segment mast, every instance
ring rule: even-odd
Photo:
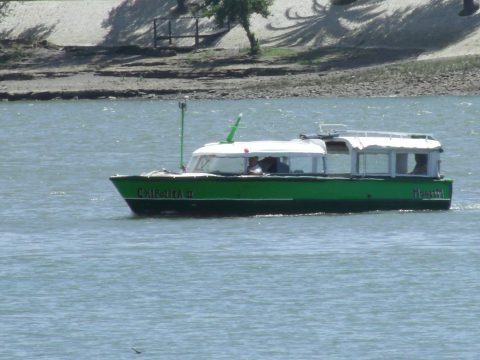
[[[180,170],[185,171],[185,167],[183,159],[184,155],[183,156],[184,150],[184,127],[185,113],[187,108],[187,104],[188,96],[186,96],[178,103],[180,110],[181,108],[181,119],[180,140]]]

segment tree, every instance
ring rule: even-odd
[[[6,15],[8,8],[8,3],[6,2],[0,2],[0,17]]]
[[[187,12],[186,0],[177,0],[177,11],[182,14]]]
[[[472,15],[474,13],[479,9],[479,5],[478,5],[477,1],[473,0],[463,0],[463,9],[459,14],[459,15],[464,16]]]
[[[274,0],[204,0],[203,6],[207,11],[207,16],[215,16],[216,21],[222,26],[226,21],[233,22],[239,22],[245,31],[250,44],[250,54],[254,55],[259,53],[260,48],[259,45],[258,40],[255,35],[251,30],[250,17],[254,14],[259,14],[265,18],[270,15],[269,8],[273,1]]]

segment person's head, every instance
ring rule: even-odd
[[[250,157],[249,160],[249,164],[250,166],[254,166],[258,164],[258,157],[256,156],[252,157]]]

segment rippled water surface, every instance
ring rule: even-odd
[[[2,204],[0,214],[0,359],[389,359],[476,359],[480,353],[480,227],[480,189],[478,152],[480,143],[480,97],[446,97],[438,98],[218,101],[190,101],[186,132],[186,154],[207,142],[222,140],[236,115],[242,111],[244,118],[237,140],[290,139],[302,132],[315,132],[317,122],[348,124],[349,128],[433,133],[444,144],[443,173],[454,180],[453,210],[442,212],[381,212],[345,215],[275,216],[224,218],[139,218],[132,215],[107,178],[115,173],[132,174],[163,168],[176,169],[179,163],[179,112],[176,102],[150,101],[120,101],[24,102],[0,104],[0,180]]]

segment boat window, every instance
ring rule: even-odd
[[[323,157],[319,156],[290,156],[289,161],[290,173],[299,174],[324,174],[324,166]]]
[[[326,143],[327,153],[326,159],[327,165],[327,174],[334,175],[349,175],[351,171],[351,158],[349,150],[345,142],[341,141],[330,141]]]
[[[359,175],[389,175],[389,161],[390,157],[388,153],[359,153],[358,156],[358,171]]]
[[[186,172],[193,172],[199,159],[199,156],[192,156],[192,157],[188,163],[186,168]]]
[[[237,174],[240,174],[244,172],[245,164],[245,157],[222,157],[211,155],[207,155],[205,156],[200,156],[197,161],[192,160],[187,169],[188,172],[207,173]]]
[[[190,162],[187,168],[188,173],[189,172],[207,172],[208,167],[209,167],[212,160],[213,156],[200,156],[198,157],[194,157]]]
[[[427,175],[428,167],[428,154],[416,153],[397,153],[396,156],[396,175],[414,175],[423,176]]]
[[[327,164],[327,174],[344,175],[348,175],[351,171],[351,156],[348,154],[327,154],[326,158]]]
[[[290,173],[289,158],[285,156],[278,157],[276,156],[267,156],[263,158],[260,158],[259,163],[262,169],[263,173],[276,174],[274,173],[281,174],[286,174]]]

